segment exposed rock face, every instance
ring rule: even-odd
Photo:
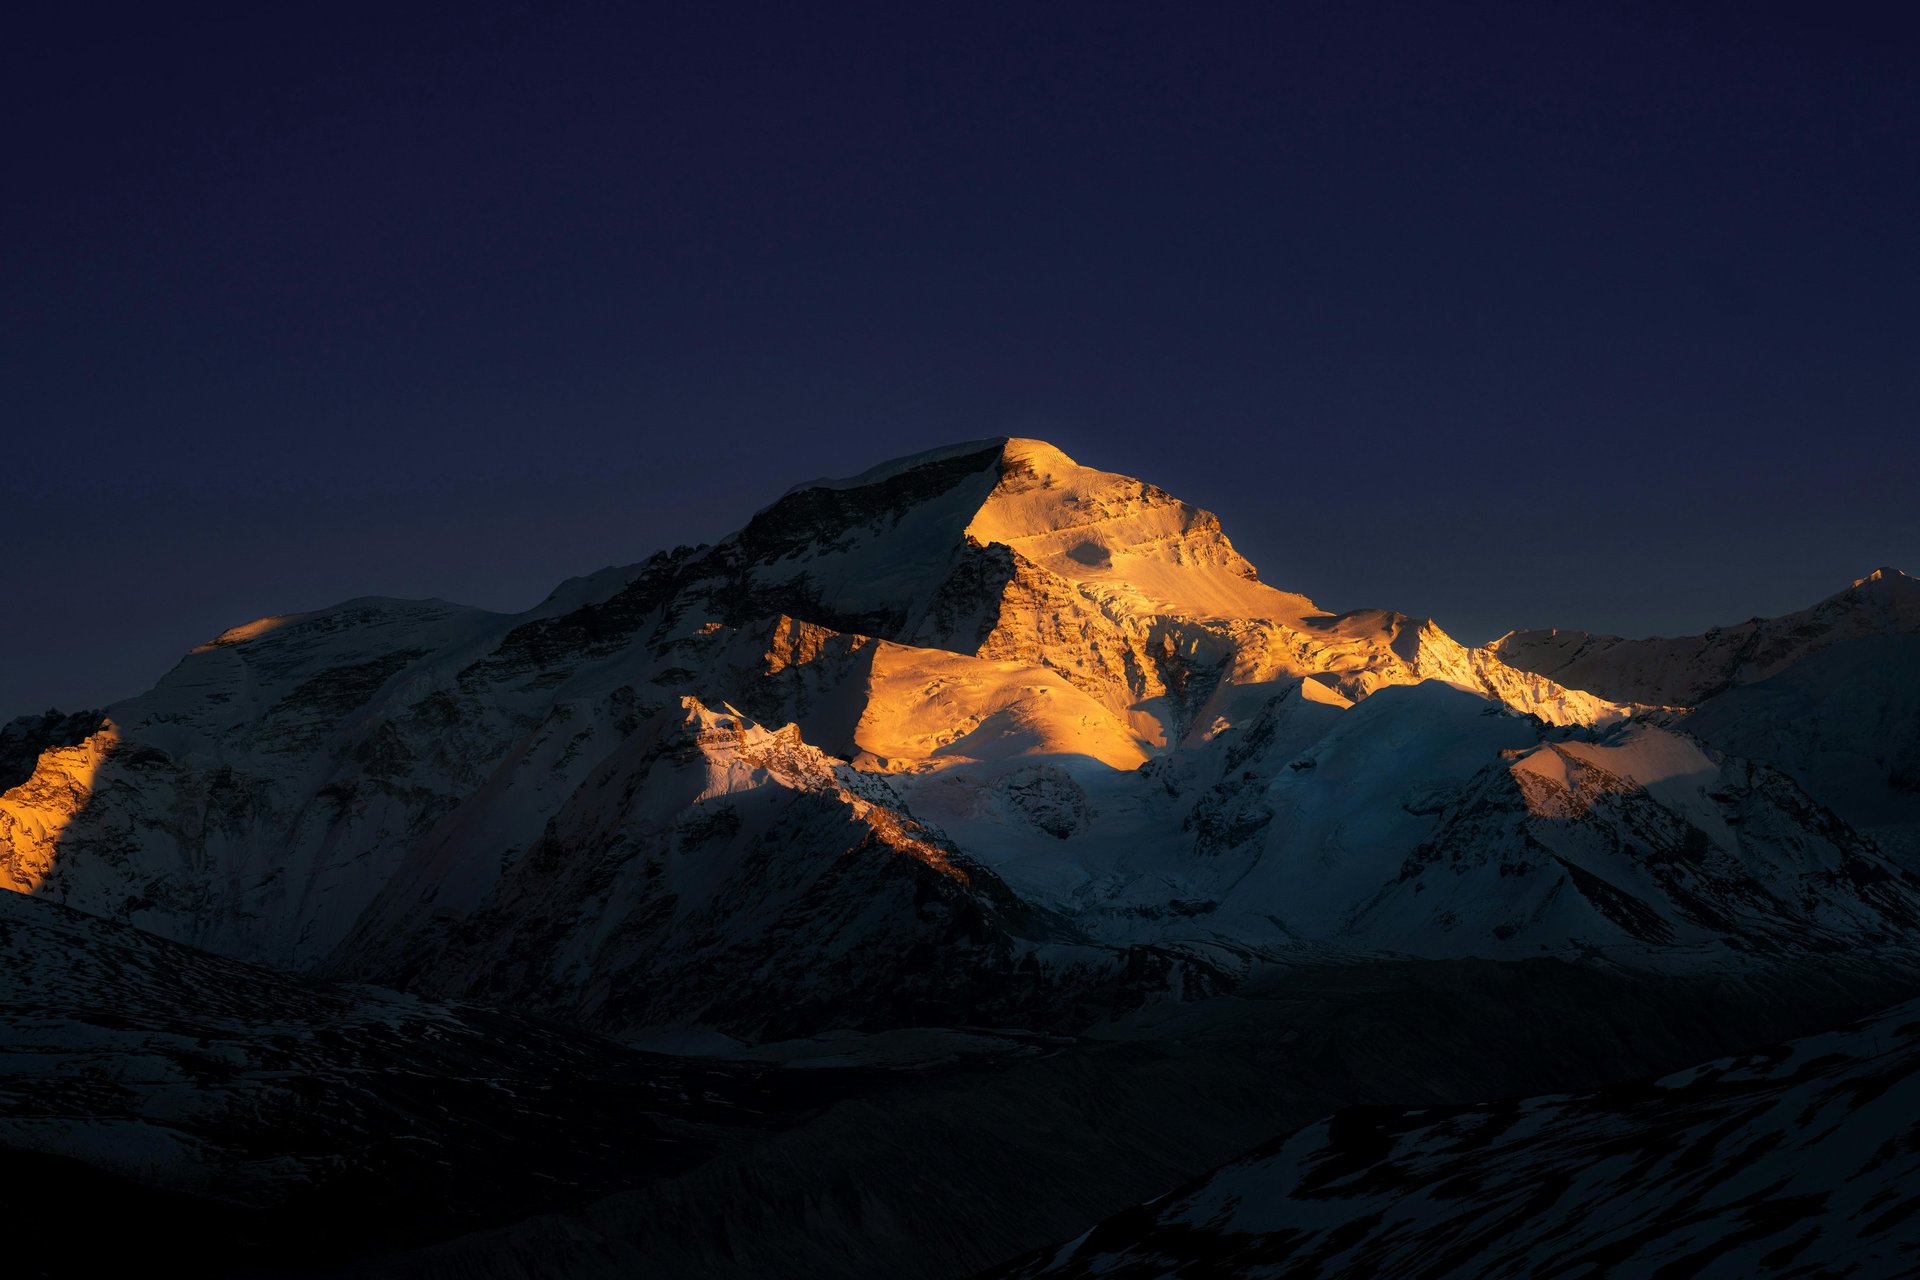
[[[1723,889],[1634,889],[1670,843],[1633,834],[1694,824],[1694,799],[1647,778],[1565,824],[1613,835],[1545,858],[1540,814],[1514,819],[1518,777],[1499,752],[1590,740],[1637,712],[1455,643],[1431,623],[1380,610],[1334,616],[1262,582],[1208,513],[1141,481],[1084,467],[1039,441],[999,440],[956,446],[788,492],[727,539],[564,583],[538,608],[512,618],[434,601],[363,600],[239,626],[191,653],[149,693],[109,709],[110,722],[36,727],[47,747],[0,806],[0,877],[9,885],[241,959],[519,1003],[619,1035],[697,1024],[752,1038],[933,1020],[1078,1025],[1167,989],[1214,991],[1251,965],[1310,945],[1427,955],[1631,953],[1642,964],[1737,963],[1746,932],[1781,946],[1880,945],[1908,915],[1912,888],[1809,806],[1748,811],[1686,875],[1742,877],[1777,854],[1800,878],[1715,915]],[[1469,829],[1494,843],[1406,870]]]
[[[0,791],[9,790],[32,777],[42,752],[50,748],[76,746],[100,727],[104,714],[98,711],[86,711],[64,714],[55,709],[38,716],[24,716],[0,726]]]
[[[46,882],[63,850],[78,847],[79,837],[68,838],[68,831],[95,796],[106,760],[117,753],[125,761],[117,727],[103,719],[96,729],[71,744],[47,745],[38,752],[34,768],[23,782],[0,795],[0,847],[6,851],[0,863],[0,888],[31,894]],[[111,832],[99,846],[102,856],[112,858]]]

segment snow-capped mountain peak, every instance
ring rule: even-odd
[[[750,1033],[898,1019],[919,1004],[1055,1011],[1134,998],[1153,984],[1217,985],[1224,970],[1307,945],[1432,955],[1630,950],[1645,963],[1704,949],[1725,960],[1744,930],[1784,948],[1882,942],[1911,907],[1907,885],[1795,793],[1663,732],[1605,736],[1636,710],[1459,644],[1431,621],[1377,609],[1335,615],[1263,582],[1208,512],[1141,480],[1084,466],[1042,441],[1008,438],[950,446],[788,491],[724,540],[571,580],[527,614],[372,598],[254,621],[197,648],[148,693],[108,709],[113,728],[48,724],[33,774],[0,798],[0,871],[13,886],[238,958],[417,988],[530,1002],[619,1033],[689,1021]],[[1725,875],[1774,888],[1753,901],[1715,888]]]
[[[1913,577],[1898,569],[1890,566],[1881,566],[1863,577],[1855,580],[1851,585],[1855,588],[1864,587],[1871,583],[1884,582],[1898,584],[1907,589],[1913,589],[1909,584],[1917,582]]]

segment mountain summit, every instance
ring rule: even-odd
[[[756,515],[744,530],[688,563],[689,574],[718,582],[708,599],[734,615],[782,613],[849,633],[1050,669],[1129,721],[1148,749],[1174,745],[1194,726],[1207,732],[1230,708],[1208,700],[1224,686],[1264,694],[1306,676],[1349,703],[1383,686],[1439,678],[1558,723],[1600,723],[1622,718],[1627,709],[1506,667],[1483,652],[1465,649],[1427,621],[1375,610],[1335,617],[1300,595],[1268,587],[1229,541],[1215,516],[1143,481],[1082,466],[1041,440],[1000,439],[944,449],[888,463],[850,479],[802,485]]]
[[[237,626],[189,654],[151,690],[86,725],[38,729],[31,775],[0,797],[0,883],[240,959],[537,1009],[619,1036],[691,1025],[750,1039],[915,1023],[1075,1026],[1168,992],[1196,995],[1232,986],[1258,965],[1368,955],[1596,957],[1658,968],[1751,967],[1760,954],[1873,953],[1920,916],[1920,897],[1898,869],[1774,770],[1715,753],[1616,702],[1458,644],[1431,622],[1377,609],[1335,615],[1263,582],[1209,513],[1140,480],[1083,466],[1039,440],[999,439],[953,446],[791,489],[725,539],[570,581],[525,615],[371,598]]]
[[[787,490],[728,537],[571,580],[521,615],[373,596],[243,623],[194,648],[148,692],[95,713],[30,717],[0,729],[0,941],[18,997],[1,1010],[0,1157],[23,1154],[29,1208],[85,1198],[145,1245],[231,1241],[244,1274],[378,1253],[378,1274],[619,1269],[709,1274],[971,1271],[1061,1238],[1336,1106],[1560,1095],[1520,1105],[1572,1136],[1542,1143],[1531,1121],[1495,1134],[1505,1151],[1452,1151],[1461,1112],[1344,1112],[1142,1216],[1138,1210],[1089,1236],[1127,1266],[1176,1246],[1282,1264],[1352,1249],[1387,1202],[1369,1191],[1328,1218],[1291,1166],[1381,1173],[1378,1116],[1404,1138],[1420,1197],[1468,1197],[1394,1235],[1379,1257],[1427,1257],[1551,1177],[1587,1167],[1595,1133],[1659,1157],[1674,1132],[1703,1149],[1744,1128],[1761,1152],[1779,1137],[1750,1107],[1854,1095],[1882,1080],[1878,1032],[1823,1077],[1709,1067],[1711,1087],[1564,1095],[1809,1031],[1911,994],[1920,952],[1920,635],[1903,575],[1876,574],[1810,611],[1701,645],[1617,643],[1588,665],[1514,636],[1480,650],[1387,609],[1334,614],[1261,579],[1208,512],[1143,481],[1083,466],[1042,441],[1002,439],[957,445]],[[1763,1246],[1736,1195],[1709,1244],[1764,1261],[1791,1247],[1836,1174],[1874,1176],[1886,1153],[1844,1142]],[[1085,1275],[1110,1259],[1076,1244],[1035,1265]],[[1239,1197],[1260,1221],[1223,1244],[1215,1207]],[[1709,1190],[1691,1148],[1662,1185]],[[1629,1220],[1631,1236],[1685,1249],[1691,1236]],[[1877,1257],[1878,1225],[1834,1250]],[[1638,1175],[1589,1189],[1630,1202]]]

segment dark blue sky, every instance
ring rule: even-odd
[[[1802,606],[1883,562],[1920,569],[1920,44],[1900,5],[685,5],[493,6],[97,10],[9,23],[0,71],[8,196],[0,204],[0,500],[6,612],[0,631],[0,712],[93,702],[143,689],[186,647],[244,619],[376,592],[525,608],[563,577],[728,531],[791,483],[958,439],[1006,433],[1044,436],[1085,462],[1145,477],[1213,510],[1267,579],[1339,609],[1378,605],[1429,614],[1467,641],[1534,624],[1667,633]]]

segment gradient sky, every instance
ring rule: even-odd
[[[97,703],[145,688],[188,647],[239,621],[365,594],[436,595],[508,610],[531,606],[563,577],[725,533],[789,485],[957,439],[1030,434],[1211,508],[1268,580],[1338,609],[1380,605],[1432,616],[1464,641],[1540,624],[1666,634],[1804,606],[1883,562],[1920,570],[1920,44],[1901,5],[682,5],[490,5],[144,8],[10,19],[0,70],[8,195],[0,204],[0,505],[4,573],[0,713]]]

